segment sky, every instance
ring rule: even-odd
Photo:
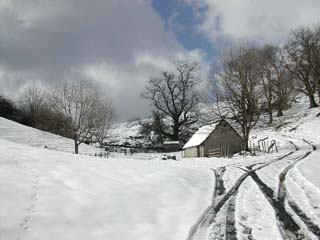
[[[43,86],[55,86],[66,80],[86,78],[101,84],[101,91],[112,98],[118,113],[119,121],[148,116],[150,112],[150,105],[140,95],[150,77],[157,76],[161,70],[171,69],[175,60],[197,61],[201,66],[201,78],[205,81],[211,63],[220,50],[235,42],[245,39],[262,44],[267,43],[280,44],[284,42],[290,30],[299,26],[320,23],[320,0],[314,0],[185,0],[30,0],[26,1],[16,0],[0,0],[0,91],[4,94],[15,96],[27,86],[35,84]]]

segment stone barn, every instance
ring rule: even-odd
[[[243,144],[243,139],[238,133],[226,120],[222,119],[210,125],[207,125],[200,128],[183,147],[183,154],[182,152],[184,158],[203,157],[229,157],[236,153],[241,152]]]

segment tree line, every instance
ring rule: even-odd
[[[115,119],[115,112],[112,100],[101,92],[99,86],[93,82],[88,80],[81,80],[77,81],[67,81],[57,87],[44,90],[36,86],[31,86],[27,88],[21,93],[17,102],[14,102],[0,95],[0,116],[16,121],[25,125],[73,139],[76,155],[79,151],[79,145],[82,143],[95,143],[102,144],[107,136],[108,131]]]
[[[310,108],[318,107],[320,99],[320,24],[313,27],[301,27],[291,31],[285,44],[280,46],[269,44],[261,46],[253,42],[242,42],[220,52],[217,63],[210,71],[211,92],[217,93],[216,100],[217,105],[216,114],[221,118],[229,119],[239,124],[247,151],[250,131],[255,127],[262,113],[268,113],[270,125],[273,121],[275,110],[277,118],[283,116],[284,110],[288,109],[294,96],[298,93],[308,96]],[[106,139],[107,133],[115,117],[115,113],[112,101],[101,92],[99,87],[91,81],[81,80],[77,81],[68,81],[55,88],[46,91],[40,88],[34,87],[27,88],[21,95],[17,104],[0,95],[0,115],[18,122],[70,138],[74,140],[76,154],[80,144],[86,142],[94,142],[101,143]],[[199,94],[200,74],[200,67],[198,63],[187,61],[177,61],[171,70],[165,70],[150,78],[141,96],[150,102],[152,109],[150,120],[140,120],[141,129],[140,133],[154,145],[161,144],[166,140],[177,141],[184,144],[195,130],[201,114],[199,104],[204,97]]]
[[[260,46],[253,42],[243,42],[221,51],[218,58],[218,63],[211,68],[210,81],[215,91],[218,85],[220,90],[216,97],[217,104],[216,113],[220,117],[234,121],[239,124],[247,151],[250,131],[255,127],[262,113],[267,112],[269,116],[269,123],[273,123],[275,110],[277,118],[283,116],[285,110],[289,108],[292,99],[298,92],[307,96],[309,100],[309,107],[313,108],[318,106],[320,102],[320,24],[313,27],[301,27],[291,31],[284,46],[277,46],[270,44]],[[142,133],[149,136],[153,136],[154,143],[161,143],[166,139],[184,142],[189,138],[192,131],[192,126],[198,121],[199,113],[199,104],[201,97],[197,91],[197,87],[199,83],[198,64],[186,61],[176,63],[174,71],[163,71],[156,77],[151,78],[147,85],[142,97],[150,101],[153,110],[151,120],[146,122],[142,123]]]

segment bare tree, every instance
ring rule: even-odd
[[[44,91],[39,87],[35,85],[31,86],[30,86],[24,90],[21,95],[19,100],[20,106],[24,112],[30,116],[32,122],[32,126],[37,127],[37,123],[39,122],[39,118],[41,110],[41,109],[45,103]]]
[[[310,28],[302,27],[291,32],[288,42],[286,46],[286,51],[288,55],[288,62],[287,67],[290,72],[294,78],[297,82],[297,86],[296,90],[303,93],[308,96],[309,100],[309,104],[310,108],[317,107],[316,101],[314,96],[317,88],[316,82],[313,76],[315,72],[316,68],[316,64],[314,60],[313,53],[315,46],[317,42],[314,32]]]
[[[283,49],[276,47],[274,50],[273,55],[274,53],[273,61],[271,61],[271,65],[273,69],[275,78],[275,80],[273,84],[273,88],[275,97],[274,103],[274,107],[277,111],[277,117],[279,117],[283,116],[283,110],[285,110],[289,108],[289,103],[293,88],[292,79],[290,78],[290,74],[286,66],[286,60],[284,54]]]
[[[176,63],[176,71],[174,72],[163,71],[159,77],[151,78],[146,87],[145,91],[142,95],[143,98],[149,100],[155,111],[163,114],[166,119],[171,122],[172,131],[166,134],[173,140],[177,141],[181,140],[185,140],[182,133],[183,129],[197,122],[197,114],[196,114],[198,102],[198,97],[195,88],[199,82],[198,75],[198,64],[185,61]]]
[[[320,104],[320,24],[318,24],[313,30],[313,31],[315,42],[312,52],[313,60],[315,64],[315,68],[313,73],[313,77],[316,84],[318,97],[319,102]]]
[[[98,112],[97,122],[94,137],[94,142],[96,142],[100,144],[101,147],[106,139],[107,139],[109,130],[114,122],[116,117],[115,111],[112,100],[108,98],[102,98],[97,110]]]
[[[266,100],[267,110],[269,114],[269,123],[273,123],[273,110],[276,109],[277,111],[277,116],[283,116],[283,110],[288,108],[290,97],[292,90],[292,83],[289,77],[289,73],[286,67],[286,63],[284,55],[282,49],[271,45],[267,45],[260,50],[260,68],[263,93]]]
[[[144,120],[139,120],[139,125],[141,126],[140,133],[142,135],[153,145],[151,146],[155,146],[158,144],[162,144],[167,136],[168,128],[168,127],[164,120],[164,114],[158,111],[154,111],[152,112],[152,116],[150,119]]]
[[[105,136],[107,125],[106,125],[109,118],[109,103],[103,98],[98,86],[95,86],[91,81],[85,80],[81,80],[79,81],[71,81],[63,84],[54,90],[53,97],[57,110],[63,113],[66,117],[68,121],[69,130],[75,146],[75,153],[78,154],[80,144],[88,141],[91,142],[93,138],[96,138],[102,140]]]
[[[241,126],[241,130],[245,145],[245,150],[249,150],[248,142],[250,132],[259,119],[260,113],[259,106],[261,99],[260,79],[261,77],[259,67],[259,53],[256,48],[249,44],[244,44],[231,49],[223,55],[221,57],[222,71],[220,75],[225,92],[223,97],[225,100],[226,108],[228,112],[224,114],[225,117],[236,121]]]
[[[69,122],[67,118],[63,112],[56,108],[56,103],[48,96],[45,100],[45,102],[41,108],[37,122],[36,127],[36,128],[56,134],[64,137],[71,138],[72,138],[72,135],[70,131],[71,128]]]
[[[266,101],[266,105],[267,111],[269,115],[269,123],[273,123],[273,111],[274,91],[274,85],[276,80],[275,77],[275,73],[273,67],[273,63],[275,60],[275,56],[274,51],[275,53],[275,49],[274,47],[270,45],[266,45],[264,48],[259,51],[259,56],[258,58],[260,66],[259,65],[260,72],[260,76],[262,84],[263,94]]]
[[[0,117],[2,117],[30,126],[31,124],[31,120],[29,117],[29,115],[27,115],[19,109],[13,101],[12,101],[7,97],[0,94]]]

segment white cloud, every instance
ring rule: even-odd
[[[319,15],[320,4],[320,0],[270,0],[266,1],[262,0],[196,0],[192,1],[188,0],[180,0],[194,7],[195,11],[199,10],[199,5],[207,8],[204,19],[198,30],[206,35],[211,41],[215,43],[221,38],[234,40],[247,39],[258,41],[262,43],[269,42],[278,43],[284,41],[289,31],[292,29],[302,25],[313,24],[320,21],[320,13]]]
[[[204,53],[198,50],[186,51],[177,51],[173,50],[170,54],[164,55],[166,54],[153,53],[150,51],[140,51],[136,53],[132,64],[120,66],[110,62],[105,62],[84,66],[84,72],[87,77],[99,81],[104,87],[106,93],[113,95],[114,100],[119,106],[124,118],[128,119],[134,117],[146,116],[146,113],[149,113],[149,109],[148,102],[144,101],[139,95],[144,91],[146,83],[150,78],[150,77],[159,75],[161,70],[175,71],[175,65],[174,60],[187,60],[201,63],[201,68],[200,75],[201,79],[205,79],[209,68],[209,66],[204,59]]]
[[[150,76],[155,74],[162,69],[170,67],[170,62],[181,57],[189,57],[193,60],[203,61],[201,53],[197,50],[188,52],[176,41],[173,34],[165,30],[164,25],[158,13],[153,9],[149,0],[110,0],[106,1],[96,0],[40,0],[21,1],[17,0],[0,0],[0,80],[2,88],[13,92],[27,83],[39,81],[49,85],[54,85],[66,79],[82,77],[83,73],[87,76],[98,81],[104,86],[104,90],[113,97],[121,119],[149,114],[148,104],[139,97]]]
[[[174,62],[177,61],[182,61],[187,60],[191,62],[196,62],[201,63],[203,68],[207,68],[205,61],[205,52],[199,49],[193,49],[195,50],[185,51],[175,51],[171,52],[168,56],[158,54],[154,54],[147,52],[140,52],[136,55],[135,60],[136,66],[139,66],[147,68],[152,68],[153,71],[157,69],[174,71],[175,69]]]

